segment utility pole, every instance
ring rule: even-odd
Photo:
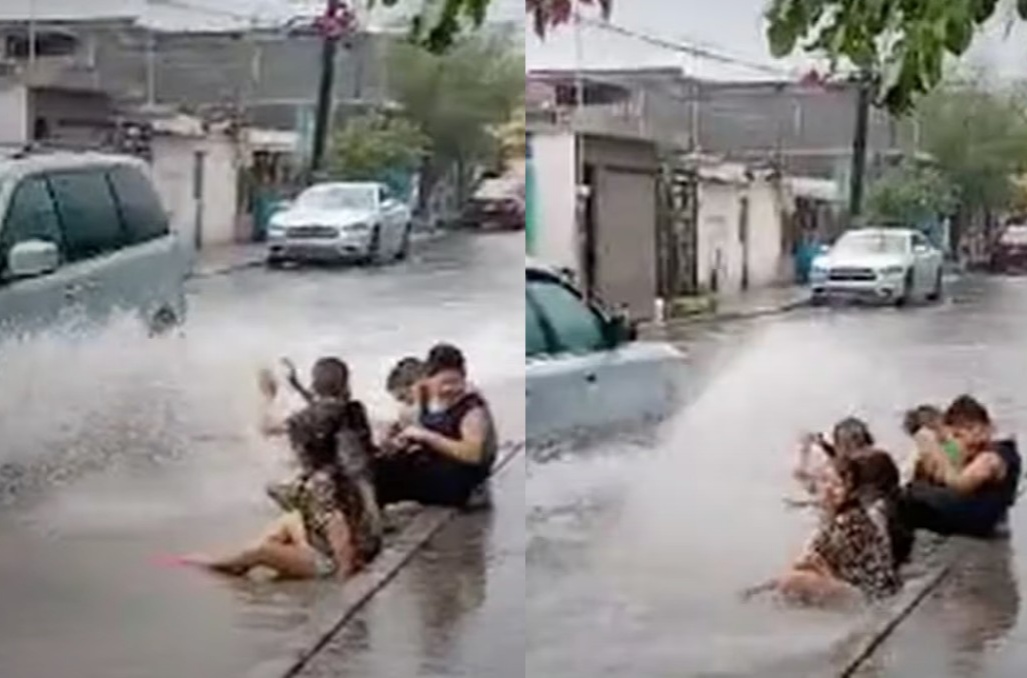
[[[332,103],[332,93],[334,81],[335,58],[338,44],[343,35],[351,28],[354,17],[351,10],[340,0],[327,0],[325,13],[318,21],[318,27],[322,36],[321,70],[317,98],[310,171],[311,178],[321,170],[323,166],[327,137],[331,122]]]
[[[866,172],[868,130],[872,80],[867,73],[863,72],[857,78],[857,103],[850,182],[850,194],[849,225],[854,225],[859,219],[862,213],[865,176]]]

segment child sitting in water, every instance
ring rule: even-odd
[[[825,475],[824,494],[826,518],[814,534],[805,551],[785,575],[746,592],[748,596],[766,590],[775,590],[791,601],[809,604],[826,604],[879,599],[895,594],[901,588],[895,558],[886,537],[876,525],[864,504],[864,498],[875,491],[880,469],[874,466],[887,467],[890,460],[884,452],[868,451],[861,454],[837,457]]]
[[[959,471],[965,464],[965,458],[959,443],[950,433],[944,422],[944,413],[938,408],[931,405],[921,405],[906,413],[903,424],[904,431],[915,440],[916,448],[911,467],[906,469],[905,480],[922,480],[925,476],[923,464],[924,459],[938,450],[942,451],[955,469]]]
[[[404,357],[392,368],[386,380],[386,389],[399,405],[399,413],[395,420],[388,425],[382,435],[380,447],[382,452],[387,454],[394,453],[404,446],[399,437],[401,432],[407,427],[416,423],[418,419],[420,403],[424,400],[423,393],[423,382],[425,375],[425,363],[416,357]]]

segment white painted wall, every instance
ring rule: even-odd
[[[172,228],[182,236],[182,241],[191,246],[194,241],[196,224],[196,202],[193,196],[194,153],[202,151],[205,155],[203,195],[204,200],[202,245],[206,247],[233,243],[235,239],[238,200],[237,163],[233,142],[224,136],[199,137],[168,135],[158,135],[153,142],[153,173],[155,184],[165,206],[169,210]]]
[[[722,293],[740,288],[740,244],[738,236],[739,205],[737,186],[726,184],[701,182],[698,191],[697,260],[698,282],[704,288],[709,289],[712,283],[712,273],[715,268],[718,272],[718,291]]]
[[[535,133],[531,134],[533,166],[537,204],[535,213],[538,220],[535,257],[546,264],[569,269],[580,277],[576,220],[575,179],[575,142],[572,134],[560,132],[548,133]]]
[[[780,195],[773,182],[758,179],[749,188],[750,239],[749,262],[749,282],[751,288],[767,287],[781,281],[786,271],[785,260],[786,253],[781,251],[783,222]]]
[[[773,184],[767,181],[756,180],[748,184],[703,182],[699,186],[699,208],[697,250],[698,279],[701,286],[708,288],[711,283],[713,268],[718,268],[719,293],[727,296],[741,291],[743,263],[743,251],[740,232],[741,198],[749,197],[749,244],[748,261],[749,289],[755,289],[772,285],[780,281],[784,264],[781,248],[782,222],[778,196]]]
[[[28,92],[23,86],[17,85],[0,88],[0,143],[7,144],[24,144],[29,142],[31,133]]]

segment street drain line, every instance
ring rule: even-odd
[[[318,629],[312,634],[304,634],[308,640],[297,639],[292,645],[292,651],[282,658],[261,664],[248,674],[249,678],[295,678],[307,665],[362,608],[399,573],[402,568],[449,522],[462,512],[456,509],[426,507],[420,510],[391,544],[386,547],[369,568],[344,584],[342,588],[341,614],[336,610],[335,614],[323,613],[326,618],[312,623]],[[525,448],[525,443],[505,444],[505,452],[497,461],[489,478],[493,482]],[[314,642],[308,641],[313,634]]]
[[[940,585],[951,572],[959,556],[961,549],[956,549],[954,553],[950,553],[938,567],[922,580],[922,585],[907,594],[906,599],[891,610],[889,614],[868,629],[863,642],[858,645],[852,657],[846,661],[839,674],[839,678],[851,678],[859,669],[890,636],[898,627],[919,605],[922,601]]]

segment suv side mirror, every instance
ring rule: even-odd
[[[608,346],[612,348],[637,340],[638,336],[637,325],[631,321],[629,317],[623,313],[617,313],[610,318],[606,325],[606,337]]]
[[[56,271],[60,265],[60,255],[57,245],[49,241],[37,240],[28,240],[15,244],[8,253],[7,267],[8,277],[16,279],[37,277]]]

